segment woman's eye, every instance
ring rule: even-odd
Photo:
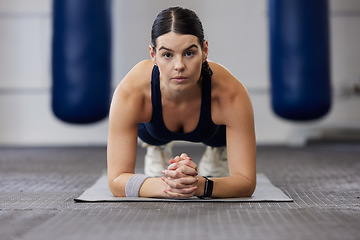
[[[164,52],[163,57],[167,58],[171,58],[172,56],[172,54],[170,53],[165,53]]]
[[[190,52],[186,52],[185,55],[185,56],[190,57],[194,55],[195,53],[192,51],[188,51]]]

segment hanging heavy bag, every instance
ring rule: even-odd
[[[311,120],[319,118],[323,116],[330,110],[331,103],[329,36],[328,0],[269,0],[270,46],[270,65],[272,106],[275,113],[283,118],[293,120]]]
[[[52,51],[52,108],[55,115],[60,119],[66,122],[73,123],[90,123],[98,121],[106,117],[108,113],[110,103],[111,83],[111,0],[53,0],[53,28]]]

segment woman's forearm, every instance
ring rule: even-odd
[[[143,183],[140,188],[139,195],[139,197],[166,197],[166,194],[164,192],[167,186],[160,178],[147,178]],[[109,184],[111,192],[112,192],[115,197],[126,197],[126,193],[125,191],[127,182],[129,181],[130,177],[134,175],[135,174],[129,173],[124,173],[112,180],[109,180]]]
[[[140,197],[167,197],[167,196],[164,191],[167,187],[166,183],[165,183],[160,179],[162,178],[149,178],[145,180],[140,189],[139,194]]]
[[[253,193],[255,189],[256,183],[256,179],[255,181],[251,181],[243,176],[239,175],[235,175],[235,176],[224,177],[220,178],[211,178],[214,182],[212,197],[217,198],[223,198],[244,197],[250,197]]]

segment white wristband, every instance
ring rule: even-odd
[[[139,197],[139,192],[140,188],[146,179],[150,177],[149,176],[142,174],[135,174],[131,176],[128,181],[125,188],[126,197]]]

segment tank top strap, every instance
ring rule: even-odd
[[[155,64],[152,71],[151,86],[151,97],[153,109],[152,119],[161,117],[162,119],[162,113],[161,108],[162,110],[161,101],[160,81],[160,73],[158,68]]]
[[[210,121],[212,124],[211,113],[211,77],[207,77],[209,78],[204,78],[202,84],[202,96],[201,113],[199,121],[202,125],[203,124],[206,122],[205,126],[209,126],[208,125]]]

